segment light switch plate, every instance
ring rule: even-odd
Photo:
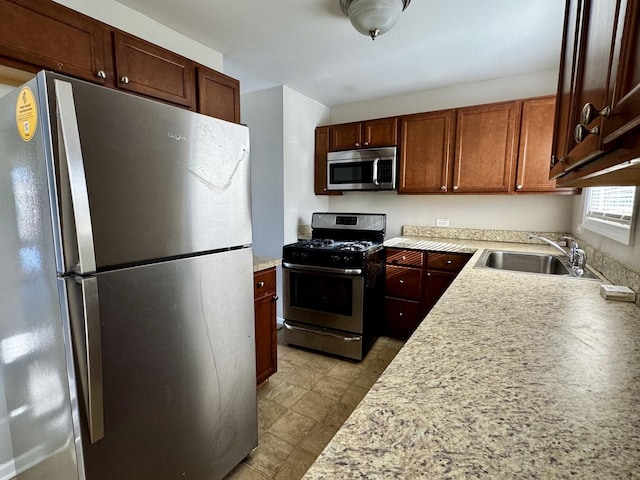
[[[436,221],[436,227],[449,227],[449,219],[447,218],[437,218]]]

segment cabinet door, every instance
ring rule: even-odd
[[[386,270],[385,295],[390,296],[418,301],[421,299],[422,281],[422,269],[387,265]]]
[[[453,157],[453,137],[455,121],[454,109],[442,111],[402,116],[400,122],[400,158],[399,193],[431,193],[448,191],[450,182],[449,177],[449,167]]]
[[[329,127],[325,126],[323,127],[317,127],[315,131],[315,146],[314,169],[314,193],[317,195],[342,195],[342,192],[333,190],[331,191],[327,190],[327,154],[329,150]]]
[[[428,270],[426,274],[426,293],[425,306],[427,311],[431,310],[453,281],[457,277],[457,272],[437,271]]]
[[[240,90],[239,81],[233,78],[216,71],[199,66],[197,70],[198,76],[198,87],[197,91],[198,105],[198,112],[210,116],[231,122],[240,123]]]
[[[105,67],[104,38],[107,34],[102,24],[90,18],[55,3],[32,0],[5,0],[0,3],[0,17],[2,21],[0,32],[0,55],[22,62],[101,84],[105,83],[106,72],[112,70]]]
[[[194,109],[195,101],[195,89],[194,64],[189,60],[138,38],[118,32],[114,32],[114,40],[117,86],[123,89]]]
[[[521,102],[515,101],[464,108],[457,111],[457,120],[452,191],[462,193],[476,193],[509,192],[513,190]]]
[[[611,64],[611,57],[617,9],[621,0],[593,0],[589,1],[571,0],[567,2],[566,18],[576,25],[564,25],[574,35],[565,35],[562,57],[561,87],[563,95],[570,95],[567,112],[560,112],[567,124],[556,124],[556,127],[566,132],[567,155],[558,159],[559,163],[552,171],[552,176],[574,169],[604,152],[602,139],[603,117],[599,115],[589,119],[580,118],[583,110],[588,104],[595,110],[601,110],[607,105],[607,86]],[[573,80],[566,82],[567,76]],[[562,154],[562,147],[558,153]]]
[[[329,150],[332,151],[349,150],[359,148],[361,147],[362,135],[362,123],[360,122],[335,125],[329,127],[329,134],[330,138],[329,143]]]
[[[549,180],[549,173],[555,109],[555,96],[524,100],[522,104],[522,115],[516,179],[516,191],[524,193],[533,192],[566,193],[576,193],[575,189],[565,188],[567,189],[556,188],[556,180]]]
[[[255,331],[256,365],[256,380],[258,385],[262,383],[277,371],[277,337],[276,314],[276,281],[275,268],[254,273],[254,291]]]
[[[419,302],[386,297],[384,309],[385,310],[384,335],[406,340],[417,327],[422,320],[424,316],[421,311]]]
[[[390,118],[371,120],[363,122],[363,130],[362,147],[365,148],[391,146],[397,146],[397,141],[398,121],[396,117]]]
[[[611,108],[611,113],[603,124],[603,142],[607,144],[629,134],[640,125],[640,0],[622,0],[620,6],[614,43],[613,61],[609,81],[609,99],[607,103]]]

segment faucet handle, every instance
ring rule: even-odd
[[[572,248],[570,249],[575,251],[575,250],[579,248],[578,241],[577,243],[576,239],[570,236],[566,235],[560,237],[560,241],[564,240],[567,241],[567,247]]]

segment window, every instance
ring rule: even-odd
[[[585,206],[582,225],[584,228],[627,245],[633,245],[633,237],[636,205],[638,204],[638,194],[640,190],[634,186],[624,186],[622,187],[600,187],[588,188],[586,193]]]

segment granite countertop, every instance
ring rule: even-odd
[[[606,301],[599,294],[599,281],[473,268],[484,248],[547,252],[554,250],[544,245],[402,237],[384,242],[389,246],[420,248],[419,242],[435,242],[475,254],[303,478],[307,479],[364,478],[370,479],[463,478],[629,478],[640,473],[640,309],[635,304]]]
[[[281,264],[281,258],[278,258],[263,256],[254,255],[253,260],[254,269],[254,273],[263,270],[270,268],[276,267]]]

